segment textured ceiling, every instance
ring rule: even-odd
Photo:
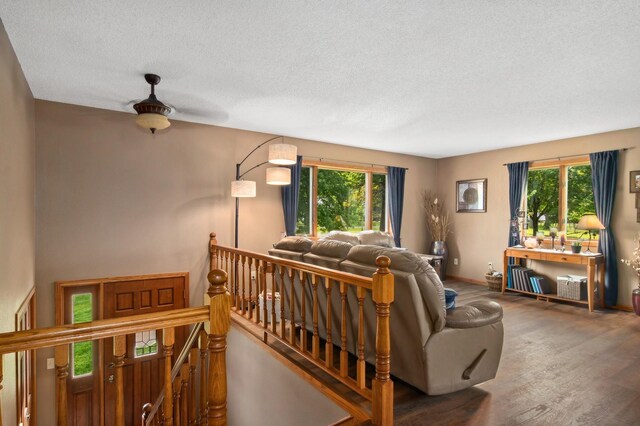
[[[144,98],[149,90],[142,76],[146,71],[160,74],[163,79],[157,90],[158,98],[177,107],[177,119],[430,157],[442,157],[611,130],[640,126],[640,0],[446,1],[294,1],[176,1],[0,0],[0,15],[36,98],[131,112],[130,100]]]

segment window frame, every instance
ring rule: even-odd
[[[386,167],[373,165],[369,166],[347,164],[338,162],[307,159],[303,158],[302,167],[310,168],[311,178],[310,186],[311,198],[310,206],[311,208],[311,214],[310,233],[306,235],[311,238],[318,238],[318,213],[317,209],[318,191],[318,169],[365,173],[365,230],[371,230],[373,223],[373,174],[381,174],[385,175],[385,181],[388,182],[388,175]],[[385,188],[385,200],[384,204],[386,220],[385,228],[385,232],[392,235],[389,213],[388,200],[388,190]]]
[[[577,156],[531,162],[529,164],[528,171],[535,170],[559,168],[559,181],[558,219],[558,232],[566,232],[567,222],[568,207],[567,203],[568,199],[568,168],[574,166],[590,165],[590,159],[588,155]],[[522,199],[521,208],[525,213],[525,217],[520,230],[521,236],[525,236],[527,228],[525,226],[528,220],[527,207],[528,183],[528,179]],[[551,241],[551,236],[545,236],[544,241],[546,243]],[[577,239],[571,239],[567,238],[568,243],[579,240]],[[582,245],[586,245],[586,241],[582,241]]]

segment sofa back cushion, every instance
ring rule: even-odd
[[[344,231],[332,231],[322,238],[325,240],[339,241],[348,243],[352,245],[356,245],[360,244],[360,240],[359,240],[358,236],[352,233]]]
[[[365,231],[362,231],[357,234],[361,245],[372,245],[391,248],[395,247],[395,243],[392,236],[390,234],[380,231],[369,230]]]
[[[310,250],[310,253],[319,256],[335,258],[342,260],[346,258],[349,251],[353,246],[350,243],[336,240],[332,240],[322,239],[324,240],[319,240],[313,243]]]
[[[313,241],[305,237],[297,236],[290,236],[282,239],[273,245],[274,249],[285,250],[303,253],[309,252],[313,243]]]
[[[433,331],[438,332],[445,328],[446,320],[446,309],[443,285],[434,269],[426,261],[410,251],[376,246],[359,245],[352,248],[346,257],[350,261],[367,265],[375,265],[375,261],[377,257],[383,255],[389,257],[391,261],[390,269],[414,274],[416,282],[420,291],[425,308],[426,308],[433,323]]]

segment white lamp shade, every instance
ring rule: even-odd
[[[147,129],[155,129],[160,130],[168,128],[171,124],[167,117],[161,114],[151,113],[145,113],[137,115],[136,122],[140,127]]]
[[[279,167],[272,167],[266,169],[266,183],[270,185],[289,185],[291,182],[291,171],[289,168]]]
[[[268,162],[273,164],[282,165],[294,165],[297,161],[297,148],[295,145],[283,144],[275,144],[269,146]]]
[[[231,197],[256,197],[256,181],[251,181],[241,180],[239,181],[231,181]]]

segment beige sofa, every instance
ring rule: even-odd
[[[367,235],[362,239],[349,239],[347,235],[336,235],[314,242],[302,237],[288,237],[275,244],[269,254],[276,256],[370,277],[375,271],[375,259],[382,254],[391,258],[391,269],[395,278],[395,300],[391,307],[391,371],[393,375],[430,395],[444,394],[463,389],[494,378],[500,361],[503,339],[502,308],[498,303],[487,300],[476,301],[446,311],[443,285],[433,268],[424,260],[410,251],[393,248],[383,233]],[[367,343],[366,361],[373,364],[376,359],[372,344],[375,340],[375,308],[369,293],[365,302],[365,338]],[[355,354],[358,319],[355,289],[350,288],[348,293],[347,332],[350,352]],[[326,339],[326,295],[319,291],[319,331],[321,338]],[[311,331],[313,327],[311,309],[312,292],[310,282],[305,282],[306,328]],[[332,313],[332,341],[339,344],[340,312],[335,308]],[[334,307],[340,306],[340,292],[335,287],[330,295]],[[302,295],[297,281],[295,296],[299,307]],[[286,282],[283,289],[288,301],[290,283]],[[363,240],[381,245],[359,244]],[[298,312],[296,320],[301,318]]]

